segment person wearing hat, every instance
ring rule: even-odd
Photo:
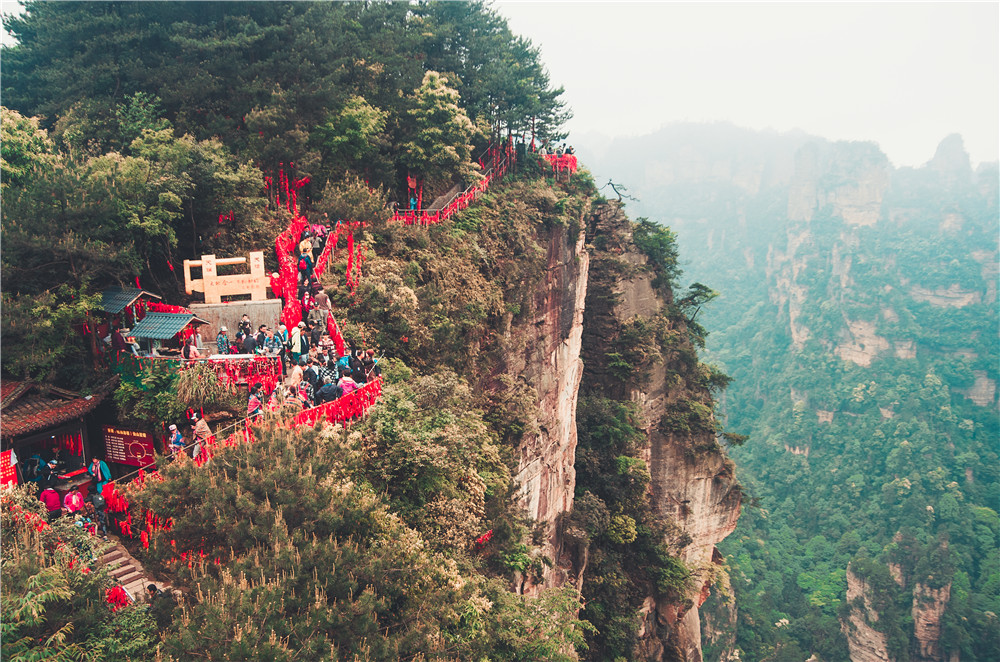
[[[168,429],[169,430],[168,449],[173,454],[183,451],[184,445],[183,437],[175,424],[171,424]]]
[[[300,359],[303,352],[301,348],[302,342],[302,335],[305,324],[300,321],[297,326],[292,329],[290,336],[291,353],[292,365],[298,365]]]
[[[44,490],[55,486],[59,479],[57,470],[58,462],[57,458],[52,458],[39,468],[39,477],[38,482],[40,490]]]
[[[195,440],[195,444],[193,448],[193,458],[197,460],[202,452],[202,445],[205,444],[212,435],[212,432],[206,421],[197,413],[192,413],[191,420],[194,423],[193,428],[193,432]]]
[[[220,327],[216,340],[217,344],[217,353],[221,355],[228,354],[230,349],[230,342],[228,338],[228,328],[224,325]]]

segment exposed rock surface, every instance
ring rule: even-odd
[[[841,626],[846,637],[852,662],[888,662],[892,660],[887,651],[887,636],[877,630],[871,625],[878,622],[878,615],[871,605],[870,590],[866,583],[848,568],[847,573],[847,601],[852,605],[847,619]]]
[[[692,385],[668,379],[667,366],[662,362],[654,365],[643,387],[626,395],[639,405],[642,423],[647,439],[646,455],[651,477],[651,497],[654,508],[664,519],[678,526],[679,536],[691,540],[681,551],[681,557],[694,574],[691,593],[681,604],[648,596],[641,611],[642,635],[637,655],[643,659],[656,660],[676,658],[694,662],[702,659],[699,607],[705,598],[714,572],[715,545],[734,530],[740,511],[741,492],[734,477],[732,465],[718,447],[711,431],[680,433],[664,431],[661,422],[672,405],[692,397],[707,397],[701,393],[694,395]],[[625,265],[624,274],[608,283],[592,282],[592,288],[608,287],[615,293],[612,310],[593,310],[588,302],[587,323],[599,328],[603,325],[613,326],[634,318],[653,318],[670,302],[652,285],[653,275],[644,269],[646,258],[633,244],[628,220],[617,205],[607,205],[597,209],[589,233],[615,237],[617,243],[612,249],[619,263]]]
[[[575,453],[577,442],[576,415],[578,389],[582,372],[581,347],[584,305],[588,282],[589,256],[585,249],[585,234],[582,229],[574,233],[561,227],[551,232],[548,242],[546,272],[534,296],[534,309],[524,330],[523,351],[515,353],[508,366],[509,373],[533,386],[537,393],[539,409],[537,433],[522,440],[516,477],[522,501],[529,515],[546,525],[546,543],[543,552],[556,562],[554,567],[546,566],[540,583],[525,579],[517,589],[533,596],[542,588],[577,582],[578,569],[571,558],[564,558],[557,522],[559,516],[572,508],[575,485]]]
[[[979,406],[985,407],[993,405],[996,400],[996,390],[997,386],[995,380],[987,376],[986,371],[977,370],[972,372],[975,378],[974,384],[966,393],[966,397]]]
[[[914,586],[913,594],[912,613],[914,628],[914,635],[917,641],[919,649],[914,658],[914,662],[939,662],[943,659],[940,645],[941,627],[941,620],[950,599],[951,587],[950,583],[937,589],[919,583]]]

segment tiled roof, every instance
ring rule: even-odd
[[[129,333],[131,337],[162,340],[171,338],[183,329],[189,323],[196,318],[192,313],[171,313],[149,312],[132,329]]]
[[[66,391],[44,393],[31,382],[4,381],[0,390],[3,394],[2,414],[0,412],[0,437],[7,440],[54,427],[66,422],[83,416],[95,408],[103,399],[108,392],[110,385],[90,396],[82,397],[77,394],[71,395]]]
[[[102,300],[101,307],[106,313],[113,314],[117,314],[133,303],[142,296],[145,295],[159,299],[159,296],[137,288],[110,288],[102,291]]]

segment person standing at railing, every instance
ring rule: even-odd
[[[193,424],[193,434],[195,439],[195,443],[193,449],[193,459],[198,460],[203,450],[203,445],[207,443],[208,439],[212,436],[212,431],[203,417],[196,413],[192,413],[191,420]]]
[[[343,392],[342,388],[335,383],[329,376],[322,377],[322,384],[316,394],[316,400],[318,406],[335,400],[342,396]]]
[[[168,448],[172,455],[176,455],[178,453],[183,451],[184,447],[184,441],[183,437],[175,424],[171,424],[168,429],[169,433]]]
[[[228,354],[230,349],[230,342],[227,334],[229,330],[224,325],[220,327],[216,340],[217,353],[221,355]]]
[[[93,479],[95,483],[95,492],[100,494],[105,484],[112,479],[108,465],[102,460],[95,456],[92,459],[87,471]]]

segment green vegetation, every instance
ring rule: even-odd
[[[2,497],[3,552],[0,556],[0,575],[3,585],[3,621],[1,654],[5,660],[104,660],[151,659],[155,647],[156,635],[154,619],[141,607],[130,607],[114,612],[105,602],[105,591],[113,585],[106,569],[95,561],[104,543],[66,517],[46,526],[46,510],[28,487],[5,490]]]
[[[162,640],[161,651],[168,659],[184,659],[209,654],[237,659],[288,660],[305,654],[311,659],[388,659],[498,656],[510,660],[563,659],[582,639],[573,590],[552,590],[535,601],[509,594],[505,583],[482,573],[481,561],[471,554],[468,535],[476,530],[484,499],[506,500],[510,476],[490,473],[489,462],[458,452],[478,449],[451,443],[485,427],[475,410],[467,408],[459,382],[445,380],[434,388],[428,376],[415,385],[423,398],[439,398],[435,407],[419,406],[409,385],[387,386],[386,407],[347,433],[337,429],[293,431],[272,422],[257,429],[255,443],[223,449],[201,470],[189,462],[174,462],[163,469],[164,481],[149,485],[139,496],[140,503],[173,520],[173,528],[154,537],[147,563],[168,573],[190,591]],[[409,463],[388,464],[383,454],[405,450],[413,454]],[[406,482],[392,481],[389,494],[384,482],[388,469],[414,478]],[[197,562],[190,566],[177,555],[192,552]],[[382,449],[383,458],[371,459],[372,449]],[[477,499],[458,492],[477,490]]]
[[[997,185],[995,164],[978,171],[941,172],[933,167],[892,171],[874,226],[851,226],[833,206],[819,206],[808,223],[787,221],[792,182],[765,178],[757,189],[720,180],[680,180],[668,188],[638,190],[637,195],[677,232],[689,273],[721,293],[697,319],[710,332],[707,355],[734,378],[723,400],[728,426],[749,434],[749,442],[733,451],[740,478],[757,507],[745,509],[736,532],[719,546],[728,557],[739,613],[738,647],[743,660],[802,660],[814,655],[826,662],[847,661],[849,649],[841,628],[846,612],[847,566],[868,582],[880,616],[874,627],[888,636],[889,654],[900,661],[916,655],[912,613],[917,587],[950,587],[940,641],[942,655],[983,662],[999,657],[1000,527],[996,526],[996,496],[1000,483],[996,440],[1000,437],[995,396],[983,407],[968,397],[978,378],[997,379],[998,337],[995,281]],[[870,144],[827,144],[802,136],[767,136],[726,127],[696,128],[644,141],[651,160],[678,159],[692,150],[736,167],[771,168],[789,161],[804,142],[820,156],[819,198],[842,186],[857,190],[859,179],[889,165]],[[859,320],[886,342],[859,338],[876,356],[869,367],[845,360],[835,352],[853,344]],[[960,306],[929,298],[952,287],[969,298]],[[792,342],[789,300],[794,302],[801,344]],[[684,172],[684,163],[674,162],[670,169]]]

